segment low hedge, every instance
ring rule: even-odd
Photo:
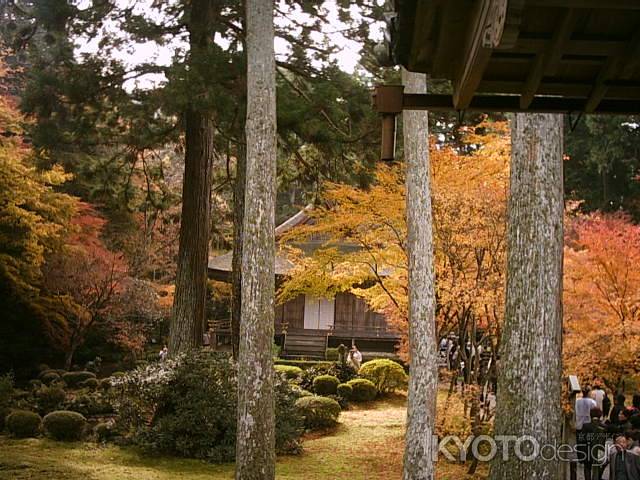
[[[342,398],[346,400],[350,400],[352,396],[353,392],[353,388],[350,384],[346,383],[343,383],[338,385],[337,390],[337,395]]]
[[[290,365],[282,365],[278,364],[274,366],[274,367],[277,372],[284,374],[285,378],[290,379],[294,379],[299,378],[303,374],[303,370],[299,367]]]
[[[375,399],[378,393],[376,388],[374,384],[369,380],[362,378],[353,379],[346,383],[352,387],[351,400],[357,402],[362,402],[371,401]]]
[[[341,410],[339,403],[333,399],[319,396],[307,396],[297,400],[295,405],[300,414],[304,417],[304,423],[306,428],[311,430],[316,429],[329,428],[335,426],[338,422],[338,420]]]
[[[328,395],[332,395],[336,394],[338,385],[341,384],[337,377],[330,375],[319,375],[313,379],[313,389],[316,394],[324,396]]]
[[[335,362],[325,361],[303,360],[297,360],[279,359],[275,361],[275,365],[286,365],[295,366],[305,370],[312,367],[317,367],[330,368]]]
[[[68,441],[80,440],[82,438],[87,422],[84,416],[76,412],[59,410],[49,413],[43,418],[42,422],[43,428],[46,434],[55,440]]]
[[[89,379],[95,379],[96,375],[92,372],[84,371],[78,371],[76,372],[68,372],[62,375],[62,379],[68,387],[73,388],[79,387],[81,383]]]
[[[398,389],[406,388],[408,380],[406,373],[401,365],[389,359],[377,359],[366,362],[362,365],[359,371],[360,376],[373,382],[377,390],[383,394],[392,392]]]
[[[11,435],[17,438],[24,438],[37,436],[39,432],[42,419],[37,413],[31,411],[21,410],[15,410],[6,417],[6,428]]]

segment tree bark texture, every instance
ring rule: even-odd
[[[498,383],[495,435],[532,436],[539,446],[559,444],[561,440],[561,389],[563,224],[563,173],[562,169],[563,135],[561,116],[548,114],[515,114],[512,124],[512,153],[507,241],[507,277],[505,315]],[[557,480],[561,468],[558,461],[545,461],[539,454],[527,462],[515,454],[515,445],[513,441],[508,445],[507,460],[503,460],[501,449],[493,462],[490,476],[491,480]],[[521,452],[533,455],[532,441],[521,444]]]
[[[185,130],[185,167],[183,183],[182,208],[175,294],[170,328],[169,349],[171,354],[202,346],[202,342],[206,319],[207,274],[209,242],[209,223],[212,165],[214,150],[214,135],[213,124],[208,114],[198,109],[198,102],[195,94],[185,114],[186,125]],[[212,20],[215,10],[215,0],[194,0],[191,4],[189,23],[190,43],[190,54],[193,59],[204,55],[209,44],[213,40],[214,24]],[[194,60],[192,67],[196,68],[198,61]]]
[[[239,343],[241,312],[242,272],[242,249],[245,187],[246,185],[246,151],[245,146],[238,146],[236,164],[236,175],[234,187],[234,214],[233,227],[234,231],[233,242],[232,267],[232,283],[231,316],[232,342],[233,356],[237,361],[239,349]]]
[[[241,315],[238,373],[238,412],[236,458],[236,480],[270,480],[275,478],[275,432],[272,349],[274,329],[274,295],[276,168],[276,101],[273,10],[273,0],[246,0],[247,39],[247,114],[245,131],[247,148],[245,205],[243,225]]]
[[[406,443],[404,459],[403,480],[430,480],[435,478],[435,467],[432,454],[438,447],[433,441],[434,435],[437,385],[438,385],[435,314],[434,261],[428,130],[428,112],[407,110],[403,112],[404,153],[406,162],[406,201],[408,237],[407,244],[409,267],[409,325],[410,375],[408,397]],[[414,73],[403,70],[402,75],[406,93],[426,93],[426,78],[424,74]]]
[[[169,350],[172,354],[201,346],[206,318],[207,267],[208,259],[210,198],[211,190],[211,160],[213,152],[213,127],[210,120],[198,112],[189,111],[186,120],[186,145],[179,247],[175,294],[170,332]]]

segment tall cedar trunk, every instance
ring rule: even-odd
[[[512,156],[510,190],[508,213],[508,252],[505,321],[500,354],[495,431],[496,435],[532,436],[542,448],[544,444],[561,444],[561,365],[562,311],[563,209],[562,143],[562,116],[547,114],[515,114],[512,126]],[[514,442],[510,442],[507,458],[504,462],[500,451],[492,466],[490,478],[494,480],[558,479],[560,469],[558,461],[544,461],[539,454],[533,461],[523,461],[514,454]],[[524,455],[532,451],[526,449],[527,442],[522,446]]]
[[[406,201],[408,237],[407,242],[409,265],[409,325],[410,373],[408,400],[406,441],[403,475],[403,480],[429,480],[435,478],[435,468],[431,457],[436,446],[433,441],[434,433],[437,381],[437,357],[435,333],[435,310],[434,265],[428,134],[428,113],[421,111],[404,111],[403,116],[404,148],[406,163]],[[402,75],[406,93],[426,93],[426,76],[403,70]]]
[[[170,331],[169,347],[171,354],[201,346],[206,318],[206,296],[209,232],[209,222],[211,187],[211,175],[213,151],[213,125],[206,112],[198,111],[198,101],[192,101],[185,114],[186,123],[185,138],[186,145],[179,247],[175,293]],[[206,54],[207,45],[213,38],[214,29],[212,19],[214,8],[214,0],[194,0],[191,4],[189,24],[190,42],[190,54],[192,59]],[[192,68],[196,68],[198,61],[194,59]]]
[[[246,150],[244,145],[240,145],[237,150],[236,171],[236,175],[234,187],[234,217],[233,226],[234,230],[233,245],[232,268],[232,287],[231,310],[232,346],[234,359],[238,358],[240,328],[241,311],[242,273],[242,241],[243,236],[242,232],[244,213],[244,201],[246,181]]]
[[[243,225],[241,315],[238,375],[238,412],[236,458],[236,479],[241,480],[262,480],[275,478],[275,428],[272,351],[274,328],[274,293],[276,169],[276,103],[273,12],[274,6],[273,0],[246,0],[247,64],[246,175],[245,208]]]

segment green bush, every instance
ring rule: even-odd
[[[33,379],[28,381],[31,388],[31,390],[37,390],[41,388],[43,384],[41,383],[43,382],[37,379]]]
[[[346,383],[352,387],[352,391],[351,400],[357,402],[363,402],[370,401],[374,400],[377,395],[377,390],[374,384],[370,380],[361,378],[351,380]]]
[[[10,434],[18,438],[34,437],[38,435],[42,418],[35,412],[23,410],[16,410],[9,414],[6,419],[6,427]]]
[[[362,365],[359,371],[360,376],[369,380],[374,384],[377,390],[381,393],[390,393],[398,389],[406,388],[408,378],[402,366],[396,362],[388,359],[376,359],[367,362]]]
[[[321,375],[314,378],[313,383],[313,389],[316,394],[325,396],[328,395],[332,395],[336,394],[337,388],[340,383],[339,379],[337,377],[330,375]]]
[[[84,416],[76,412],[60,410],[49,413],[42,420],[43,429],[46,434],[55,440],[68,441],[80,440],[84,433],[87,423]]]
[[[325,352],[325,359],[328,361],[338,361],[339,359],[339,353],[338,348],[327,348]]]
[[[113,407],[106,397],[97,392],[89,393],[75,396],[72,401],[71,401],[66,404],[66,410],[76,412],[86,416],[101,415],[114,413]]]
[[[346,400],[350,400],[352,396],[353,392],[353,388],[350,384],[346,383],[343,383],[338,385],[337,390],[337,395],[342,398]]]
[[[99,388],[105,391],[109,390],[111,387],[111,380],[108,378],[104,378],[99,381]]]
[[[108,441],[109,439],[113,437],[114,433],[113,427],[110,423],[102,422],[95,425],[94,429],[94,433],[97,441],[102,442]]]
[[[304,424],[306,428],[312,430],[332,427],[337,424],[341,409],[339,403],[333,399],[319,396],[309,396],[298,399],[295,404],[299,412],[304,418]]]
[[[125,376],[127,374],[124,372],[120,371],[116,371],[111,374],[111,377],[116,378],[120,378]]]
[[[99,387],[99,383],[98,379],[94,378],[87,378],[89,379],[83,381],[78,384],[81,388],[88,388],[93,390]]]
[[[75,388],[80,386],[80,383],[92,378],[93,379],[97,378],[94,373],[86,371],[79,371],[75,372],[68,372],[61,376],[66,385],[71,388]]]
[[[299,367],[287,365],[275,365],[275,370],[280,373],[284,374],[285,378],[290,379],[294,379],[299,378],[303,375],[303,370]]]
[[[62,388],[55,386],[48,387],[44,386],[39,389],[36,393],[36,402],[38,410],[43,415],[55,410],[59,409],[66,398],[66,393]]]
[[[180,355],[131,372],[122,378],[112,379],[113,384],[110,393],[118,414],[118,431],[131,432],[130,440],[148,452],[204,459],[213,462],[227,462],[235,459],[237,396],[237,377],[236,366],[227,356],[204,350]],[[298,396],[287,381],[274,372],[276,431],[276,450],[281,453],[297,453],[300,449],[300,438],[303,428],[303,420],[294,406]],[[148,423],[149,417],[154,419],[152,423]]]
[[[47,370],[49,371],[42,372],[39,377],[39,378],[45,385],[49,385],[52,383],[61,379],[60,375],[55,371],[51,370]]]

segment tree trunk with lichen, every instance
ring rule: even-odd
[[[505,321],[500,351],[495,434],[520,437],[531,436],[539,446],[560,444],[562,417],[561,407],[562,291],[563,225],[562,116],[549,114],[515,114],[512,124],[512,153],[507,242],[507,275]],[[515,454],[515,441],[508,444],[507,460],[503,460],[501,448],[492,463],[490,480],[555,480],[559,478],[560,466],[558,461],[546,461],[531,449],[531,441],[520,444],[523,456],[531,455],[535,457],[527,461]],[[499,447],[507,444],[499,442]]]
[[[244,220],[243,225],[241,315],[238,372],[238,406],[236,460],[236,480],[270,480],[275,478],[275,428],[272,349],[274,329],[275,202],[276,198],[276,102],[273,9],[273,0],[246,0],[247,86],[246,153],[246,182]]]
[[[404,150],[406,163],[407,243],[409,266],[409,326],[410,376],[408,397],[406,442],[403,472],[403,480],[431,480],[435,478],[435,465],[433,461],[433,453],[438,450],[434,438],[437,383],[438,385],[435,314],[435,291],[433,239],[428,132],[428,112],[407,110],[403,114]],[[426,93],[426,75],[402,71],[405,93]]]

